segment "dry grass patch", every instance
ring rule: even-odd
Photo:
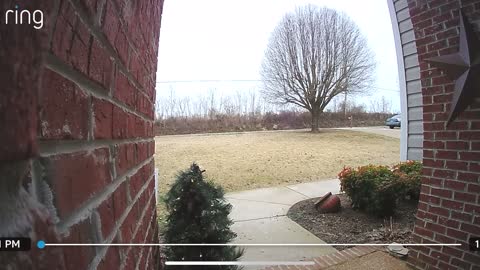
[[[301,131],[258,132],[190,135],[166,136],[156,137],[156,152],[155,156],[156,166],[160,169],[159,189],[162,194],[166,192],[172,183],[177,172],[188,168],[192,162],[197,162],[206,172],[207,177],[217,183],[222,185],[227,192],[273,186],[292,184],[334,178],[344,166],[358,166],[370,164],[384,164],[389,165],[399,161],[399,139],[366,133],[343,130],[325,130],[317,134]]]

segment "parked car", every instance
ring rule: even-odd
[[[396,127],[401,127],[401,115],[396,115],[392,117],[387,119],[385,123],[385,125],[389,127],[390,129],[394,129]]]

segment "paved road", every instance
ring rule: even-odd
[[[399,128],[391,129],[387,127],[380,126],[376,126],[374,127],[363,127],[343,128],[336,128],[339,129],[344,130],[348,130],[364,132],[386,136],[400,139],[401,133]]]
[[[380,126],[374,126],[372,127],[365,127],[343,128],[331,128],[333,129],[348,130],[365,132],[382,135],[395,138],[400,138],[400,128],[390,129],[388,127]],[[194,134],[172,135],[166,135],[158,136],[156,137],[179,136],[199,136],[222,135],[230,135],[250,133],[258,133],[281,132],[305,132],[310,130],[308,129],[293,129],[291,130],[279,130],[257,131],[234,132],[216,133],[208,133]]]

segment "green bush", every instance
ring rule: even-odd
[[[222,188],[204,180],[202,173],[198,165],[192,164],[189,170],[184,171],[179,174],[165,198],[166,207],[168,212],[166,228],[164,236],[166,243],[173,243],[177,244],[186,243],[197,243],[222,244],[231,242],[237,235],[229,229],[233,222],[228,216],[231,211],[232,207],[224,198],[224,192]],[[243,255],[243,250],[237,248],[233,246],[173,246],[166,250],[167,259],[171,261],[234,261]],[[228,270],[239,269],[235,266],[198,266],[193,269],[217,269]],[[191,266],[168,266],[167,269],[191,269]]]
[[[392,215],[396,207],[396,192],[398,192],[398,176],[392,172],[390,168],[386,166],[379,166],[369,165],[354,169],[347,167],[342,170],[338,175],[341,182],[341,191],[345,192],[347,196],[351,199],[352,207],[355,209],[363,210],[370,214],[381,216],[385,216]]]
[[[409,161],[403,162],[398,164],[393,167],[393,172],[399,176],[400,183],[402,191],[402,195],[405,197],[407,196],[413,200],[418,200],[420,194],[422,174],[422,169],[423,167],[421,162],[415,161]]]
[[[418,200],[420,192],[422,173],[422,164],[415,161],[407,161],[409,162],[400,163],[392,167],[371,165],[359,167],[355,169],[346,166],[338,175],[341,183],[341,190],[350,198],[353,208],[361,210],[373,215],[382,216],[388,216],[393,215],[398,200],[403,199],[408,196],[412,199]]]

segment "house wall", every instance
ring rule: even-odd
[[[480,104],[478,99],[450,125],[446,127],[446,121],[450,111],[454,82],[438,69],[424,61],[431,57],[458,52],[459,36],[459,8],[463,9],[468,19],[476,24],[476,33],[480,38],[480,0],[431,0],[408,0],[409,11],[414,30],[421,75],[424,137],[423,148],[423,175],[421,193],[413,235],[415,243],[461,243],[462,247],[413,247],[408,260],[413,266],[423,269],[479,269],[480,261],[480,254],[468,250],[468,238],[480,235]]]
[[[45,26],[37,31],[30,25],[1,25],[0,36],[0,75],[3,89],[0,93],[1,146],[0,155],[0,236],[29,235],[34,242],[32,252],[0,254],[1,266],[10,266],[14,269],[124,269],[154,269],[157,265],[160,250],[154,247],[76,247],[60,248],[50,247],[40,250],[35,247],[36,241],[67,243],[131,243],[158,242],[154,185],[154,151],[153,128],[155,92],[155,83],[160,23],[164,0],[54,0],[20,2],[20,9],[41,10],[45,13]],[[0,3],[1,13],[14,7],[17,2],[8,0]]]
[[[421,160],[423,156],[423,151],[422,147],[423,141],[423,128],[422,119],[423,115],[421,86],[420,77],[420,70],[413,26],[409,11],[407,0],[388,0],[389,9],[391,18],[395,41],[396,48],[400,87],[402,119],[401,136],[401,160]]]

